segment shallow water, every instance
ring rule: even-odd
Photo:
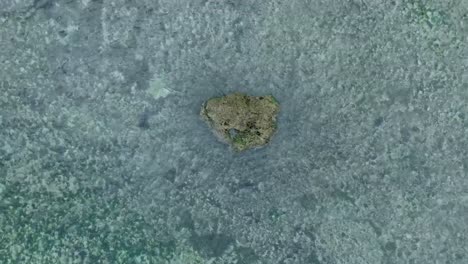
[[[429,263],[467,263],[468,135],[467,117],[468,83],[468,6],[465,1],[347,1],[295,0],[287,1],[141,0],[20,1],[3,0],[0,4],[0,263],[224,263],[228,264]],[[256,96],[271,94],[281,103],[277,132],[267,147],[236,153],[216,138],[199,116],[201,105],[206,99],[236,91]]]

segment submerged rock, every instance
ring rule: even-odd
[[[213,129],[216,135],[226,142],[231,145],[234,150],[239,151],[262,146],[269,142],[277,127],[276,122],[276,117],[279,111],[279,102],[272,96],[250,96],[240,93],[234,93],[225,96],[210,99],[204,103],[200,113],[203,118]]]

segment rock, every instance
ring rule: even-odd
[[[220,139],[229,144],[235,151],[241,151],[267,144],[271,139],[277,127],[276,122],[276,117],[279,111],[279,102],[272,96],[250,96],[237,92],[225,96],[210,99],[203,104],[200,114],[203,118],[213,129],[215,133]]]

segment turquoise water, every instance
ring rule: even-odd
[[[238,264],[441,263],[467,263],[468,136],[467,115],[468,85],[468,6],[466,1],[366,0],[345,1],[297,0],[286,1],[222,0],[162,0],[158,1],[94,0],[66,1],[41,0],[7,1],[0,2],[0,263],[154,263],[171,264],[214,263]],[[216,138],[198,115],[202,104],[206,99],[236,91],[254,95],[272,94],[281,104],[277,132],[268,146],[236,154]]]

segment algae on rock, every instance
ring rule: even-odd
[[[200,114],[209,124],[220,138],[232,146],[234,150],[239,151],[262,146],[269,142],[276,129],[276,117],[279,111],[279,102],[272,96],[250,96],[237,92],[225,96],[210,99],[204,103]]]

